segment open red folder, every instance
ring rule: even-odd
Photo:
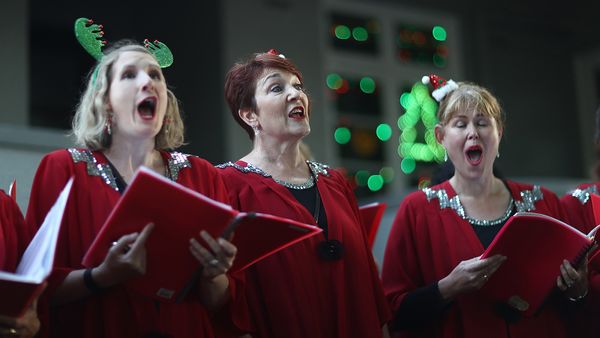
[[[368,238],[368,244],[372,249],[377,233],[378,229],[386,207],[386,203],[380,202],[375,202],[366,205],[360,206],[359,209],[362,224],[366,231]]]
[[[205,230],[215,238],[220,236],[227,237],[233,231],[232,243],[239,249],[230,272],[240,271],[259,260],[304,239],[320,233],[320,228],[292,220],[265,214],[240,212],[223,203],[211,199],[197,192],[171,181],[147,168],[141,168],[136,175],[111,213],[83,259],[82,264],[86,267],[97,267],[104,259],[112,243],[125,234],[141,231],[147,223],[153,222],[156,226],[146,242],[147,260],[146,275],[130,280],[128,284],[132,291],[163,301],[174,302],[182,300],[191,287],[199,269],[199,263],[189,251],[189,241],[193,236],[203,243],[199,235],[201,230]]]
[[[556,284],[556,280],[560,273],[560,266],[565,258],[577,267],[587,253],[595,248],[595,241],[564,222],[547,215],[527,212],[518,212],[510,218],[480,258],[485,258],[498,254],[506,256],[506,260],[490,278],[481,290],[484,295],[497,302],[505,303],[527,315],[534,315]]]
[[[33,301],[43,289],[44,282],[52,271],[57,241],[62,220],[73,182],[72,178],[65,186],[54,204],[45,217],[44,221],[27,247],[20,261],[15,273],[0,271],[0,293],[1,297],[0,306],[0,316],[18,317],[22,316]]]
[[[596,194],[590,194],[592,205],[593,214],[594,216],[595,224],[600,224],[600,196]],[[600,250],[598,250],[591,254],[590,253],[589,262],[588,260],[590,269],[600,272]]]

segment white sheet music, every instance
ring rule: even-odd
[[[65,186],[54,204],[46,216],[42,225],[28,246],[17,268],[16,273],[12,273],[0,271],[0,279],[34,283],[41,283],[51,273],[52,269],[58,236],[64,212],[69,196],[73,182],[72,177]]]

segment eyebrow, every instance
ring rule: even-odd
[[[275,77],[281,77],[281,74],[279,73],[273,73],[271,74],[262,80],[261,86],[262,85],[264,85],[267,81],[268,80]]]

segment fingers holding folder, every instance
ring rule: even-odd
[[[118,284],[136,276],[144,275],[146,271],[147,261],[145,244],[155,226],[153,223],[148,223],[140,233],[133,233],[122,236],[109,250],[104,260],[94,273],[94,279],[97,280],[102,287],[107,287]]]
[[[208,279],[212,279],[227,272],[233,264],[237,250],[237,248],[229,241],[223,238],[214,239],[207,231],[201,231],[200,235],[207,245],[208,249],[203,246],[194,238],[190,239],[190,251],[195,258],[199,261],[203,268],[202,277]]]
[[[486,258],[475,257],[467,260],[461,261],[453,270],[449,275],[440,280],[438,284],[440,292],[444,299],[449,300],[453,299],[460,294],[472,292],[478,290],[484,286],[492,275],[493,275],[506,259],[506,257],[501,255],[496,255]]]
[[[573,300],[577,300],[581,299],[587,295],[588,289],[588,271],[587,264],[582,264],[577,270],[568,260],[564,260],[560,267],[560,274],[557,278],[557,287],[562,291],[563,291],[568,298]],[[587,256],[584,261],[587,261]]]

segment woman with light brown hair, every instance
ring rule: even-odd
[[[213,252],[207,250],[194,239],[190,239],[190,254],[195,256],[203,266],[202,275],[197,285],[182,303],[160,302],[140,295],[126,285],[126,281],[144,274],[147,260],[163,258],[146,256],[145,242],[152,233],[153,224],[149,224],[139,233],[128,234],[118,239],[99,266],[86,269],[80,264],[83,257],[139,167],[145,166],[168,179],[222,202],[227,201],[225,188],[214,167],[203,159],[172,151],[183,143],[183,126],[176,98],[167,87],[161,68],[170,65],[172,56],[164,44],[147,42],[145,47],[131,41],[121,41],[96,56],[98,61],[90,76],[73,121],[73,132],[80,147],[52,152],[43,158],[34,179],[27,217],[28,223],[38,226],[62,187],[73,175],[75,179],[59,236],[54,269],[49,281],[50,318],[42,317],[46,332],[55,337],[214,337],[206,308],[218,308],[229,299],[228,289],[229,281],[225,274],[231,265],[236,252],[235,246],[222,239],[216,240],[205,233],[201,234]],[[76,25],[84,34],[100,27],[81,18]]]

